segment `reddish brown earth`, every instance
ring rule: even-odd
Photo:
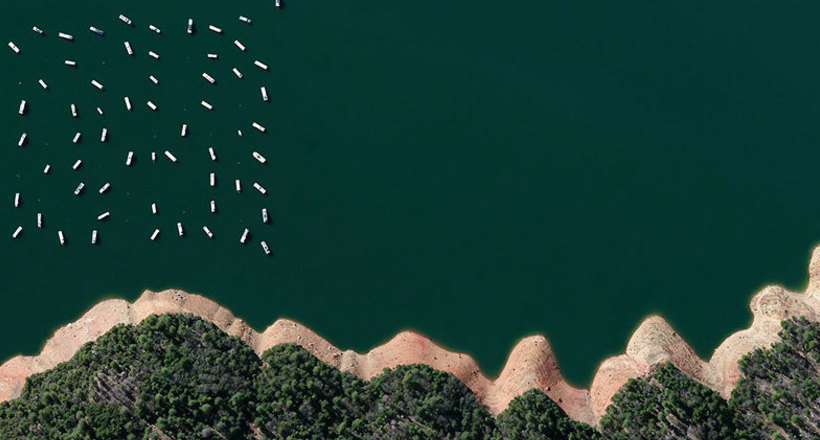
[[[448,351],[420,334],[408,331],[400,333],[384,344],[364,354],[341,350],[309,329],[296,322],[280,319],[260,333],[226,309],[205,297],[176,290],[158,292],[146,291],[133,303],[118,299],[106,300],[94,306],[78,320],[57,330],[37,356],[17,356],[0,365],[0,402],[18,397],[28,376],[51,368],[69,359],[84,344],[95,339],[118,323],[135,324],[152,314],[173,313],[191,313],[214,323],[228,333],[239,337],[260,354],[272,346],[283,343],[297,343],[327,363],[367,380],[377,375],[384,369],[406,364],[421,363],[452,373],[463,381],[493,413],[497,414],[506,408],[510,400],[530,389],[537,388],[545,392],[574,419],[596,425],[615,393],[627,380],[647,374],[654,365],[668,360],[698,381],[728,397],[738,378],[737,360],[757,347],[765,347],[776,341],[781,319],[803,315],[815,319],[820,306],[820,246],[813,251],[809,270],[810,280],[805,293],[794,293],[777,286],[766,287],[753,297],[750,305],[754,318],[750,327],[732,334],[719,345],[708,362],[701,359],[662,317],[652,316],[645,319],[631,337],[623,354],[604,360],[597,370],[589,390],[572,387],[563,377],[548,341],[541,335],[525,337],[514,346],[500,375],[493,380],[484,375],[475,361],[469,355]]]

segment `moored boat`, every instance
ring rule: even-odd
[[[175,163],[177,162],[177,158],[168,150],[166,150],[165,149],[164,154],[170,161]]]
[[[258,152],[254,151],[252,154],[253,158],[256,159],[259,163],[264,164],[267,162],[266,158]]]
[[[155,241],[159,235],[160,234],[160,230],[159,229],[155,229],[151,235],[150,239],[151,241]]]
[[[59,230],[58,233],[58,238],[60,245],[65,245],[66,243],[66,239],[64,234],[62,230]]]
[[[186,32],[190,35],[194,33],[194,22],[192,18],[189,18],[187,22],[187,27]]]
[[[103,221],[109,218],[110,216],[110,212],[108,211],[106,211],[97,216],[97,220],[99,221]]]
[[[246,228],[245,228],[240,238],[240,242],[241,244],[245,244],[247,240],[249,234],[249,230]]]
[[[132,23],[131,19],[126,16],[122,14],[120,14],[118,18],[124,23],[127,25],[132,26]]]
[[[104,36],[104,31],[94,26],[90,26],[89,29],[91,32],[99,36]]]
[[[23,226],[19,225],[15,230],[12,235],[13,240],[14,239],[16,239],[19,237],[23,230]]]
[[[268,192],[267,191],[263,186],[256,182],[253,183],[254,188],[258,191],[263,195],[264,195]]]
[[[203,226],[203,230],[208,237],[209,238],[213,238],[214,236],[214,235],[210,229],[209,230],[208,226]]]
[[[266,255],[270,255],[271,253],[270,249],[267,243],[263,240],[259,242],[261,243],[260,244],[263,250],[263,251]]]
[[[82,182],[80,182],[76,188],[75,187],[74,194],[77,196],[81,195],[85,187],[85,184]]]

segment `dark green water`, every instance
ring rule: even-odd
[[[631,331],[647,313],[662,313],[704,357],[729,333],[749,323],[748,298],[763,284],[775,282],[802,289],[809,252],[820,235],[820,204],[815,203],[820,109],[820,5],[809,2],[628,3],[608,2],[471,2],[290,1],[284,11],[274,10],[272,1],[124,2],[19,2],[3,6],[0,85],[0,195],[0,274],[4,280],[0,358],[37,351],[56,326],[74,319],[102,297],[136,298],[143,289],[177,287],[211,296],[260,329],[279,317],[297,318],[341,347],[366,350],[405,328],[416,329],[451,348],[472,353],[488,373],[497,373],[515,340],[533,332],[547,334],[570,381],[586,385],[603,356],[621,351]],[[175,166],[162,157],[152,166],[147,154],[168,148],[181,159]],[[254,243],[240,247],[237,238],[247,224],[254,232]],[[199,31],[193,38],[183,32],[189,15],[197,20]],[[270,161],[265,168],[250,159],[249,151],[260,150]],[[259,224],[261,206],[271,209],[273,225]],[[271,243],[276,257],[264,258],[258,239]],[[99,228],[103,245],[89,246],[90,229]],[[83,198],[70,194],[80,179],[89,185]],[[258,86],[267,84],[272,103],[260,102]],[[30,115],[16,115],[20,98],[29,100]],[[122,11],[136,22],[132,30],[115,19]],[[190,237],[176,237],[175,221],[185,222]],[[256,179],[270,190],[264,198],[249,186]],[[112,182],[112,193],[100,197],[95,190],[105,181]],[[138,153],[134,168],[123,166],[128,149]],[[58,247],[56,230],[65,229],[70,245]],[[267,125],[266,136],[249,128],[252,119]],[[121,43],[128,38],[138,55],[129,59]],[[198,75],[209,70],[219,82],[211,87]],[[46,229],[35,230],[37,211],[45,212]],[[73,44],[56,39],[58,30],[75,34]],[[97,142],[103,125],[111,132],[108,145]],[[21,131],[29,132],[29,146],[15,147]],[[67,106],[76,101],[82,117],[72,120]],[[207,223],[218,237],[209,242],[200,229]],[[256,57],[272,67],[267,73],[251,66]],[[13,39],[24,51],[16,56],[4,45]],[[158,243],[147,240],[155,226],[164,230]],[[107,31],[101,40],[86,29],[92,24]],[[235,195],[232,180],[241,177],[246,191]],[[93,77],[107,85],[104,94],[89,86]],[[27,228],[19,240],[9,238],[18,223]],[[249,47],[245,55],[230,44],[236,37]],[[130,95],[136,110],[127,114],[121,100]],[[217,189],[207,187],[211,170],[220,176]],[[209,22],[225,29],[223,37],[207,32]],[[205,148],[215,146],[220,162],[211,163]],[[190,123],[191,136],[179,138],[180,123]],[[100,225],[94,217],[109,209],[111,221]],[[241,12],[255,20],[250,28],[236,20]],[[23,193],[23,208],[11,207],[16,191]],[[205,98],[217,108],[209,114],[198,105]],[[83,144],[69,143],[75,131],[84,131]],[[219,202],[219,215],[207,212],[212,197]],[[32,24],[47,30],[46,39],[31,33]],[[87,162],[79,172],[69,168],[77,157]],[[61,64],[66,57],[79,61],[75,71]],[[229,72],[234,64],[246,74],[240,81]],[[151,22],[165,30],[160,37],[146,29]],[[51,86],[45,94],[35,82],[42,76]],[[150,202],[159,202],[160,216],[150,216]],[[157,113],[147,111],[147,98],[160,105]],[[161,54],[160,62],[147,57],[149,48]],[[147,81],[151,72],[162,81],[158,87]],[[99,104],[107,112],[101,119],[92,109]],[[217,62],[204,58],[209,51],[221,55]],[[53,164],[50,176],[41,172],[45,162]]]

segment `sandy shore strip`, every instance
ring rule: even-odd
[[[777,340],[781,320],[794,316],[805,316],[817,321],[820,308],[820,246],[813,250],[809,270],[809,283],[804,293],[795,293],[778,286],[768,286],[753,296],[750,306],[754,318],[750,327],[732,334],[719,345],[708,362],[699,358],[692,349],[661,316],[647,317],[632,335],[623,354],[604,360],[596,372],[589,390],[573,387],[563,378],[553,352],[546,338],[540,335],[530,336],[519,341],[512,350],[500,375],[494,381],[484,375],[475,361],[469,355],[446,350],[419,333],[406,331],[364,354],[338,348],[305,326],[289,320],[280,319],[260,333],[222,306],[203,296],[176,290],[146,291],[133,303],[118,299],[105,300],[94,306],[79,319],[58,329],[37,356],[15,356],[0,366],[0,402],[20,396],[26,377],[45,371],[71,358],[82,345],[97,338],[117,324],[136,324],[152,314],[175,313],[190,313],[212,322],[231,335],[238,336],[260,354],[276,344],[293,343],[301,345],[326,363],[369,380],[385,369],[407,364],[422,363],[453,374],[463,381],[494,414],[501,413],[513,398],[533,388],[541,389],[574,419],[595,425],[603,414],[612,397],[628,379],[646,375],[655,364],[669,361],[701,383],[727,397],[739,378],[737,359],[757,348],[769,346]]]

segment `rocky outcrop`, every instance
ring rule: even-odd
[[[813,251],[809,270],[810,280],[805,293],[793,293],[776,286],[766,287],[753,297],[750,305],[754,318],[750,327],[732,334],[720,344],[708,362],[699,358],[693,350],[661,316],[651,316],[644,320],[629,340],[624,354],[604,360],[597,370],[589,390],[572,387],[563,377],[548,341],[542,336],[530,336],[519,341],[511,352],[501,373],[495,380],[487,378],[469,355],[449,351],[416,332],[402,332],[386,343],[364,354],[341,350],[306,327],[290,320],[280,319],[260,333],[220,305],[202,296],[175,290],[158,292],[146,291],[133,303],[118,299],[106,300],[94,306],[78,320],[57,330],[37,356],[17,356],[0,365],[0,402],[18,397],[28,376],[47,370],[71,358],[82,345],[95,339],[117,324],[136,324],[152,314],[173,313],[191,313],[214,323],[229,334],[239,337],[260,354],[272,346],[283,343],[299,344],[327,363],[365,379],[379,375],[383,369],[405,364],[424,363],[436,369],[452,373],[465,383],[493,413],[502,412],[513,398],[533,388],[541,389],[573,418],[595,425],[616,392],[627,380],[645,375],[658,363],[669,361],[698,381],[728,397],[739,377],[737,362],[740,357],[759,347],[766,347],[776,341],[781,321],[792,316],[805,316],[816,320],[820,305],[820,246]]]

